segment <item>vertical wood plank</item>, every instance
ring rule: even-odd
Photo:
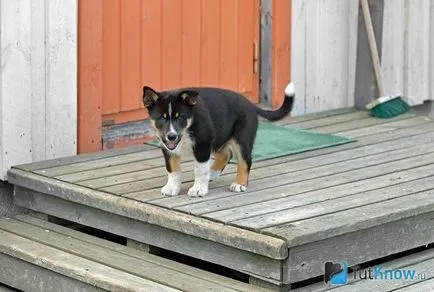
[[[238,64],[237,60],[242,56],[238,54],[238,40],[239,35],[238,30],[239,30],[238,23],[238,0],[232,1],[220,1],[220,10],[225,13],[221,13],[220,26],[220,51],[219,60],[220,58],[219,66],[220,86],[227,89],[236,90],[238,89]],[[250,11],[243,11],[243,14],[247,15]],[[249,26],[250,22],[245,22],[244,25]],[[242,52],[248,52],[247,50]]]
[[[382,69],[385,92],[391,95],[404,95],[405,84],[404,83],[404,78],[405,42],[406,21],[405,20],[405,0],[385,0],[384,5],[383,27],[381,65]]]
[[[429,76],[429,87],[430,85],[429,91],[429,95],[428,99],[433,100],[434,100],[434,1],[430,1],[430,39],[430,48],[429,50],[430,54],[429,59],[430,57]]]
[[[181,1],[177,1],[163,0],[162,3],[162,57],[161,55],[162,88],[167,89],[179,87],[181,82],[181,33],[182,29],[181,24]]]
[[[182,50],[181,63],[181,84],[183,87],[188,86],[199,86],[200,84],[201,67],[200,62],[200,40],[201,8],[202,0],[191,0],[187,1],[182,1],[182,45],[181,52]]]
[[[297,97],[294,102],[293,110],[291,114],[295,116],[306,113],[306,76],[307,72],[306,63],[306,37],[307,25],[306,21],[307,15],[306,0],[292,0],[292,8],[291,25],[293,29],[292,32],[292,38],[291,59],[292,63],[291,70],[291,78],[295,86]]]
[[[254,58],[254,50],[255,40],[258,51],[259,49],[259,42],[254,39],[255,23],[255,12],[259,14],[259,10],[254,10],[255,2],[258,1],[244,0],[238,0],[238,12],[236,17],[238,22],[237,29],[238,27],[238,32],[236,41],[238,42],[238,50],[235,63],[237,63],[238,70],[237,75],[234,81],[239,80],[234,89],[242,93],[251,93],[253,90],[253,78],[254,70],[253,66]],[[255,96],[255,101],[257,100],[257,96]],[[255,73],[259,75],[259,72]]]
[[[121,110],[123,111],[134,110],[140,108],[140,93],[141,84],[140,80],[141,70],[140,62],[141,40],[141,20],[141,0],[129,0],[127,1],[121,1],[121,49],[120,47],[121,55]]]
[[[354,107],[355,103],[355,92],[356,70],[357,44],[358,22],[359,1],[348,1],[348,14],[347,18],[348,24],[348,40],[346,44],[346,49],[348,52],[347,83],[346,92],[347,99],[346,102],[346,107]],[[345,95],[344,97],[343,103],[345,103]]]
[[[1,73],[0,114],[0,179],[7,179],[6,172],[12,164],[30,162],[32,158],[31,148],[32,144],[31,137],[32,125],[31,116],[31,65],[30,61],[31,51],[31,4],[29,0],[24,1],[0,1],[0,13],[1,32],[0,36],[1,56]]]
[[[75,155],[77,150],[77,107],[76,103],[77,97],[77,63],[76,59],[77,43],[77,4],[75,1],[63,0],[57,0],[53,1],[46,1],[46,10],[48,29],[46,37],[46,43],[47,57],[49,61],[46,65],[46,108],[47,112],[46,119],[46,158],[50,159],[72,155]]]
[[[143,29],[142,32],[142,44],[143,44],[141,53],[142,63],[142,87],[146,85],[157,89],[157,90],[161,89],[161,35],[161,2],[153,0],[142,0],[142,17],[143,15],[142,24]]]
[[[46,96],[46,76],[45,72],[46,66],[46,50],[45,45],[46,23],[45,19],[46,17],[45,0],[33,0],[31,3],[31,37],[32,46],[31,55],[32,64],[31,67],[31,113],[32,127],[31,131],[32,135],[32,161],[40,161],[46,159],[46,100],[45,102]]]
[[[103,11],[103,37],[102,60],[103,64],[102,69],[103,94],[102,113],[103,115],[116,113],[120,112],[121,94],[120,82],[121,78],[120,74],[121,70],[120,55],[120,0],[105,0],[102,7]]]
[[[92,1],[80,1],[78,15],[80,19],[78,29],[78,52],[79,76],[78,83],[79,87],[78,92],[78,153],[97,151],[102,149],[101,133],[102,117],[102,76],[101,72],[102,58],[102,0],[94,0]]]
[[[285,0],[275,0],[273,3],[273,46],[272,87],[272,92],[273,96],[272,101],[273,108],[279,107],[283,103],[284,89],[290,80],[291,60],[290,61],[291,53],[291,1]]]
[[[430,1],[407,0],[408,9],[408,30],[406,42],[407,46],[406,55],[406,68],[405,72],[407,81],[407,95],[409,99],[409,103],[413,105],[420,104],[428,98],[429,91],[429,85],[428,81],[429,75],[427,63],[429,65],[429,43],[430,45],[429,35]]]
[[[220,26],[220,1],[204,0],[202,2],[202,12],[201,35],[201,85],[206,86],[219,86],[219,70]]]

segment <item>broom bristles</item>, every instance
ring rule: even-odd
[[[377,105],[371,109],[371,115],[372,115],[378,118],[391,118],[399,115],[409,111],[410,110],[410,106],[403,100],[399,97],[388,101],[381,103]]]

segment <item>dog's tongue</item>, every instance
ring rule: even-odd
[[[170,142],[166,142],[168,143],[166,144],[169,149],[172,150],[176,148],[176,143],[171,141],[168,141]]]

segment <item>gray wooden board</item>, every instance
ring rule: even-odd
[[[396,123],[397,121],[401,121],[409,119],[418,119],[414,114],[407,113],[390,119],[366,118],[365,119],[355,120],[323,126],[316,127],[312,130],[322,132],[324,131],[328,133],[337,133],[345,131],[367,127],[375,125],[386,125],[392,123]]]
[[[135,175],[136,179],[142,179],[145,177],[151,177],[167,175],[164,165],[165,163],[162,154],[157,158],[141,161],[137,161],[129,163],[81,171],[54,177],[60,180],[71,182],[85,181],[81,185],[87,185],[93,187],[92,182],[95,178],[106,178],[113,183],[118,179],[116,176],[120,176],[119,181],[126,175]],[[188,169],[193,167],[188,165],[193,163],[189,162],[182,164],[183,168],[187,165]]]
[[[364,229],[401,219],[419,215],[426,213],[434,213],[434,198],[433,191],[428,191],[394,199],[387,201],[336,212],[311,218],[263,229],[260,231],[270,234],[278,235],[287,240],[290,247],[301,245],[306,243],[336,236],[362,229]]]
[[[194,276],[195,271],[201,271],[183,264],[183,269],[192,271],[185,273],[176,269],[172,269],[166,260],[166,265],[159,264],[157,256],[147,255],[153,260],[142,259],[114,251],[87,241],[81,240],[79,232],[73,231],[77,235],[74,237],[63,234],[52,229],[50,224],[43,228],[27,223],[11,219],[7,220],[0,220],[0,229],[7,232],[15,234],[19,236],[65,252],[73,254],[81,257],[119,270],[163,285],[184,291],[203,291],[207,289],[218,291],[251,291],[252,287],[220,276],[220,283],[216,281],[211,273],[204,277]]]
[[[56,292],[92,292],[109,291],[104,289],[98,288],[91,284],[84,283],[66,276],[41,267],[36,264],[33,264],[7,255],[3,253],[0,253],[0,282],[21,291]],[[0,291],[9,292],[17,290],[4,290],[0,285]]]
[[[337,135],[352,138],[359,138],[366,135],[371,135],[375,133],[384,133],[389,131],[396,130],[401,128],[405,128],[423,125],[432,122],[432,119],[425,117],[416,117],[411,119],[400,120],[388,123],[370,126],[358,129],[351,130],[339,132],[336,132]]]
[[[103,248],[111,252],[120,254],[147,262],[157,264],[165,269],[183,273],[194,278],[206,279],[207,281],[231,288],[235,288],[242,291],[246,290],[249,291],[254,287],[244,285],[244,283],[209,272],[188,266],[184,264],[176,262],[160,257],[131,248],[106,240],[89,235],[42,220],[40,220],[32,216],[24,215],[19,215],[13,218],[18,221],[23,222],[64,235],[70,238],[78,239],[83,242],[89,243],[96,246]]]
[[[418,292],[433,291],[434,289],[434,279],[432,278],[428,280],[415,283],[411,282],[409,285],[393,291],[402,292]],[[433,269],[428,269],[428,272],[429,274],[432,270]],[[431,264],[434,265],[434,263]]]
[[[115,184],[132,182],[140,180],[144,178],[165,177],[166,173],[165,167],[162,167],[136,171],[136,169],[141,169],[146,162],[134,162],[118,166],[108,167],[94,170],[90,170],[57,177],[62,180],[73,182],[79,182],[79,184],[95,188],[109,186]],[[417,138],[417,134],[425,133],[429,134],[429,131],[434,131],[434,123],[429,127],[411,128],[378,135],[367,136],[355,142],[334,147],[326,148],[320,150],[301,153],[300,154],[281,157],[253,163],[253,170],[271,165],[304,158],[315,157],[314,159],[319,160],[315,158],[323,153],[334,153],[346,150],[359,148],[362,146],[369,145],[374,142],[379,144],[383,142],[390,143],[399,143],[406,140],[410,137]],[[182,168],[183,172],[192,170],[193,166],[192,161],[182,162]],[[230,165],[225,169],[224,174],[235,173],[236,169],[234,166]],[[380,147],[371,146],[371,148],[377,149]],[[158,158],[161,162],[164,158],[160,157]]]
[[[14,292],[17,290],[7,287],[6,286],[1,284],[1,279],[0,282],[0,292]],[[9,279],[9,281],[11,280],[13,279]],[[12,287],[11,285],[10,287]]]
[[[291,207],[278,211],[264,210],[264,215],[261,215],[233,221],[230,223],[248,228],[259,229],[310,218],[323,215],[371,204],[390,200],[401,197],[410,196],[417,193],[424,192],[428,192],[434,196],[434,175],[425,179],[413,181],[407,183],[361,193],[357,193],[353,195],[348,195],[344,197],[332,198],[319,202],[292,208]]]
[[[66,183],[42,176],[16,169],[10,171],[9,181],[15,185],[15,193],[17,193],[17,186],[21,186],[67,200],[80,203],[112,213],[133,218],[145,222],[199,237],[256,253],[276,259],[283,259],[287,257],[287,247],[285,241],[253,232],[229,226],[219,223],[161,208],[129,199]]]
[[[378,147],[368,146],[359,148],[357,152],[353,151],[343,151],[338,153],[322,156],[322,159],[315,158],[300,160],[294,162],[282,163],[271,165],[265,168],[255,168],[251,170],[249,177],[249,185],[248,190],[251,191],[265,186],[262,182],[267,180],[271,177],[276,180],[285,177],[291,173],[299,179],[304,180],[321,176],[343,172],[355,169],[383,163],[408,157],[410,155],[418,155],[434,151],[434,131],[430,135],[426,134],[416,139],[409,139],[405,140],[400,143],[389,143]],[[123,184],[119,184],[102,188],[100,190],[118,194],[123,194],[157,188],[161,188],[167,181],[167,177],[160,177]],[[225,174],[218,178],[217,180],[210,183],[209,188],[214,189],[228,186],[235,180],[235,175]],[[193,183],[194,179],[193,173],[182,173],[182,183]],[[295,182],[289,178],[288,183]]]
[[[288,263],[289,267],[289,277],[291,282],[296,282],[324,274],[324,265],[326,261],[339,262],[346,261],[349,266],[353,266],[386,256],[425,245],[434,241],[434,211],[416,216],[407,217],[391,222],[357,230],[342,235],[308,243],[290,248],[290,255]]]
[[[313,120],[321,119],[333,116],[337,116],[339,115],[351,113],[358,112],[355,108],[344,108],[340,109],[337,109],[324,111],[315,113],[311,113],[303,115],[292,117],[294,116],[288,116],[276,122],[276,123],[281,124],[296,124],[302,122]]]
[[[370,268],[380,265],[384,267],[384,269],[400,269],[429,260],[434,258],[434,248],[429,249],[425,250],[402,257],[397,258],[380,264],[375,265]],[[295,292],[314,292],[333,291],[341,286],[339,285],[335,285],[325,284],[324,282],[320,282],[293,290]],[[363,281],[365,285],[366,291],[371,291],[367,289],[370,287],[371,281],[365,281],[360,279],[352,273],[348,273],[347,284],[349,284],[358,281]],[[426,290],[413,291],[416,292],[421,292],[430,291],[425,289]],[[419,282],[424,283],[425,282]]]
[[[22,164],[15,167],[22,169],[22,170],[33,171],[40,169],[53,167],[65,165],[75,163],[89,161],[104,158],[116,156],[130,153],[139,152],[155,149],[155,146],[147,145],[137,145],[128,147],[101,151],[83,154],[61,158],[46,160],[38,162],[34,162],[26,164]]]
[[[202,214],[202,216],[227,223],[233,221],[279,211],[290,208],[294,208],[333,199],[350,196],[355,194],[359,195],[371,192],[383,192],[392,189],[398,189],[403,191],[409,187],[419,187],[418,184],[431,180],[434,173],[434,167],[430,165],[420,167],[393,173],[360,180],[323,189],[319,189],[312,191],[269,200],[265,200],[257,203],[243,205],[238,207],[233,207],[229,204],[225,206],[219,206],[224,209],[216,211]]]
[[[326,117],[318,119],[304,121],[296,122],[298,123],[286,124],[290,127],[293,128],[310,129],[314,129],[318,127],[322,127],[329,126],[341,123],[346,122],[365,119],[372,119],[368,112],[360,111],[355,112],[343,114],[334,116]]]
[[[36,242],[16,235],[11,233],[0,230],[0,236],[2,239],[0,243],[0,252],[27,262],[36,265],[82,282],[90,284],[109,291],[152,291],[155,289],[163,291],[178,291],[171,288],[121,271],[80,257]]]
[[[110,166],[123,164],[136,161],[142,161],[147,159],[151,159],[156,157],[161,156],[161,149],[152,149],[154,150],[143,151],[125,154],[98,159],[88,161],[69,164],[36,170],[33,172],[40,174],[51,177],[53,177],[76,172]]]
[[[150,200],[149,203],[177,209],[187,212],[191,212],[195,214],[201,214],[227,208],[230,206],[234,207],[297,194],[305,192],[317,190],[357,181],[408,169],[414,168],[434,163],[434,153],[416,156],[381,164],[351,170],[344,172],[335,171],[338,173],[323,176],[319,175],[313,178],[311,173],[310,175],[311,179],[303,179],[293,173],[282,175],[279,179],[273,178],[274,179],[257,180],[254,185],[250,185],[247,192],[238,194],[220,189],[215,189],[208,195],[201,200],[193,198],[186,198],[183,196]]]
[[[282,281],[282,260],[275,260],[239,249],[229,247],[225,245],[195,237],[187,234],[163,228],[159,226],[142,222],[129,218],[106,212],[102,210],[64,200],[48,195],[36,192],[23,190],[16,193],[14,201],[17,205],[37,211],[45,212],[51,215],[89,226],[123,236],[131,239],[190,256],[196,258],[231,268],[251,275],[267,277],[271,280],[278,281]]]

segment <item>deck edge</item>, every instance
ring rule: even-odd
[[[87,188],[29,172],[13,167],[8,173],[10,183],[77,203],[83,203],[83,201],[89,206],[134,219],[209,240],[240,249],[245,250],[271,258],[280,260],[288,257],[288,246],[286,240],[269,235],[262,234],[256,232],[222,224],[217,222],[152,205],[124,198],[116,195]]]

